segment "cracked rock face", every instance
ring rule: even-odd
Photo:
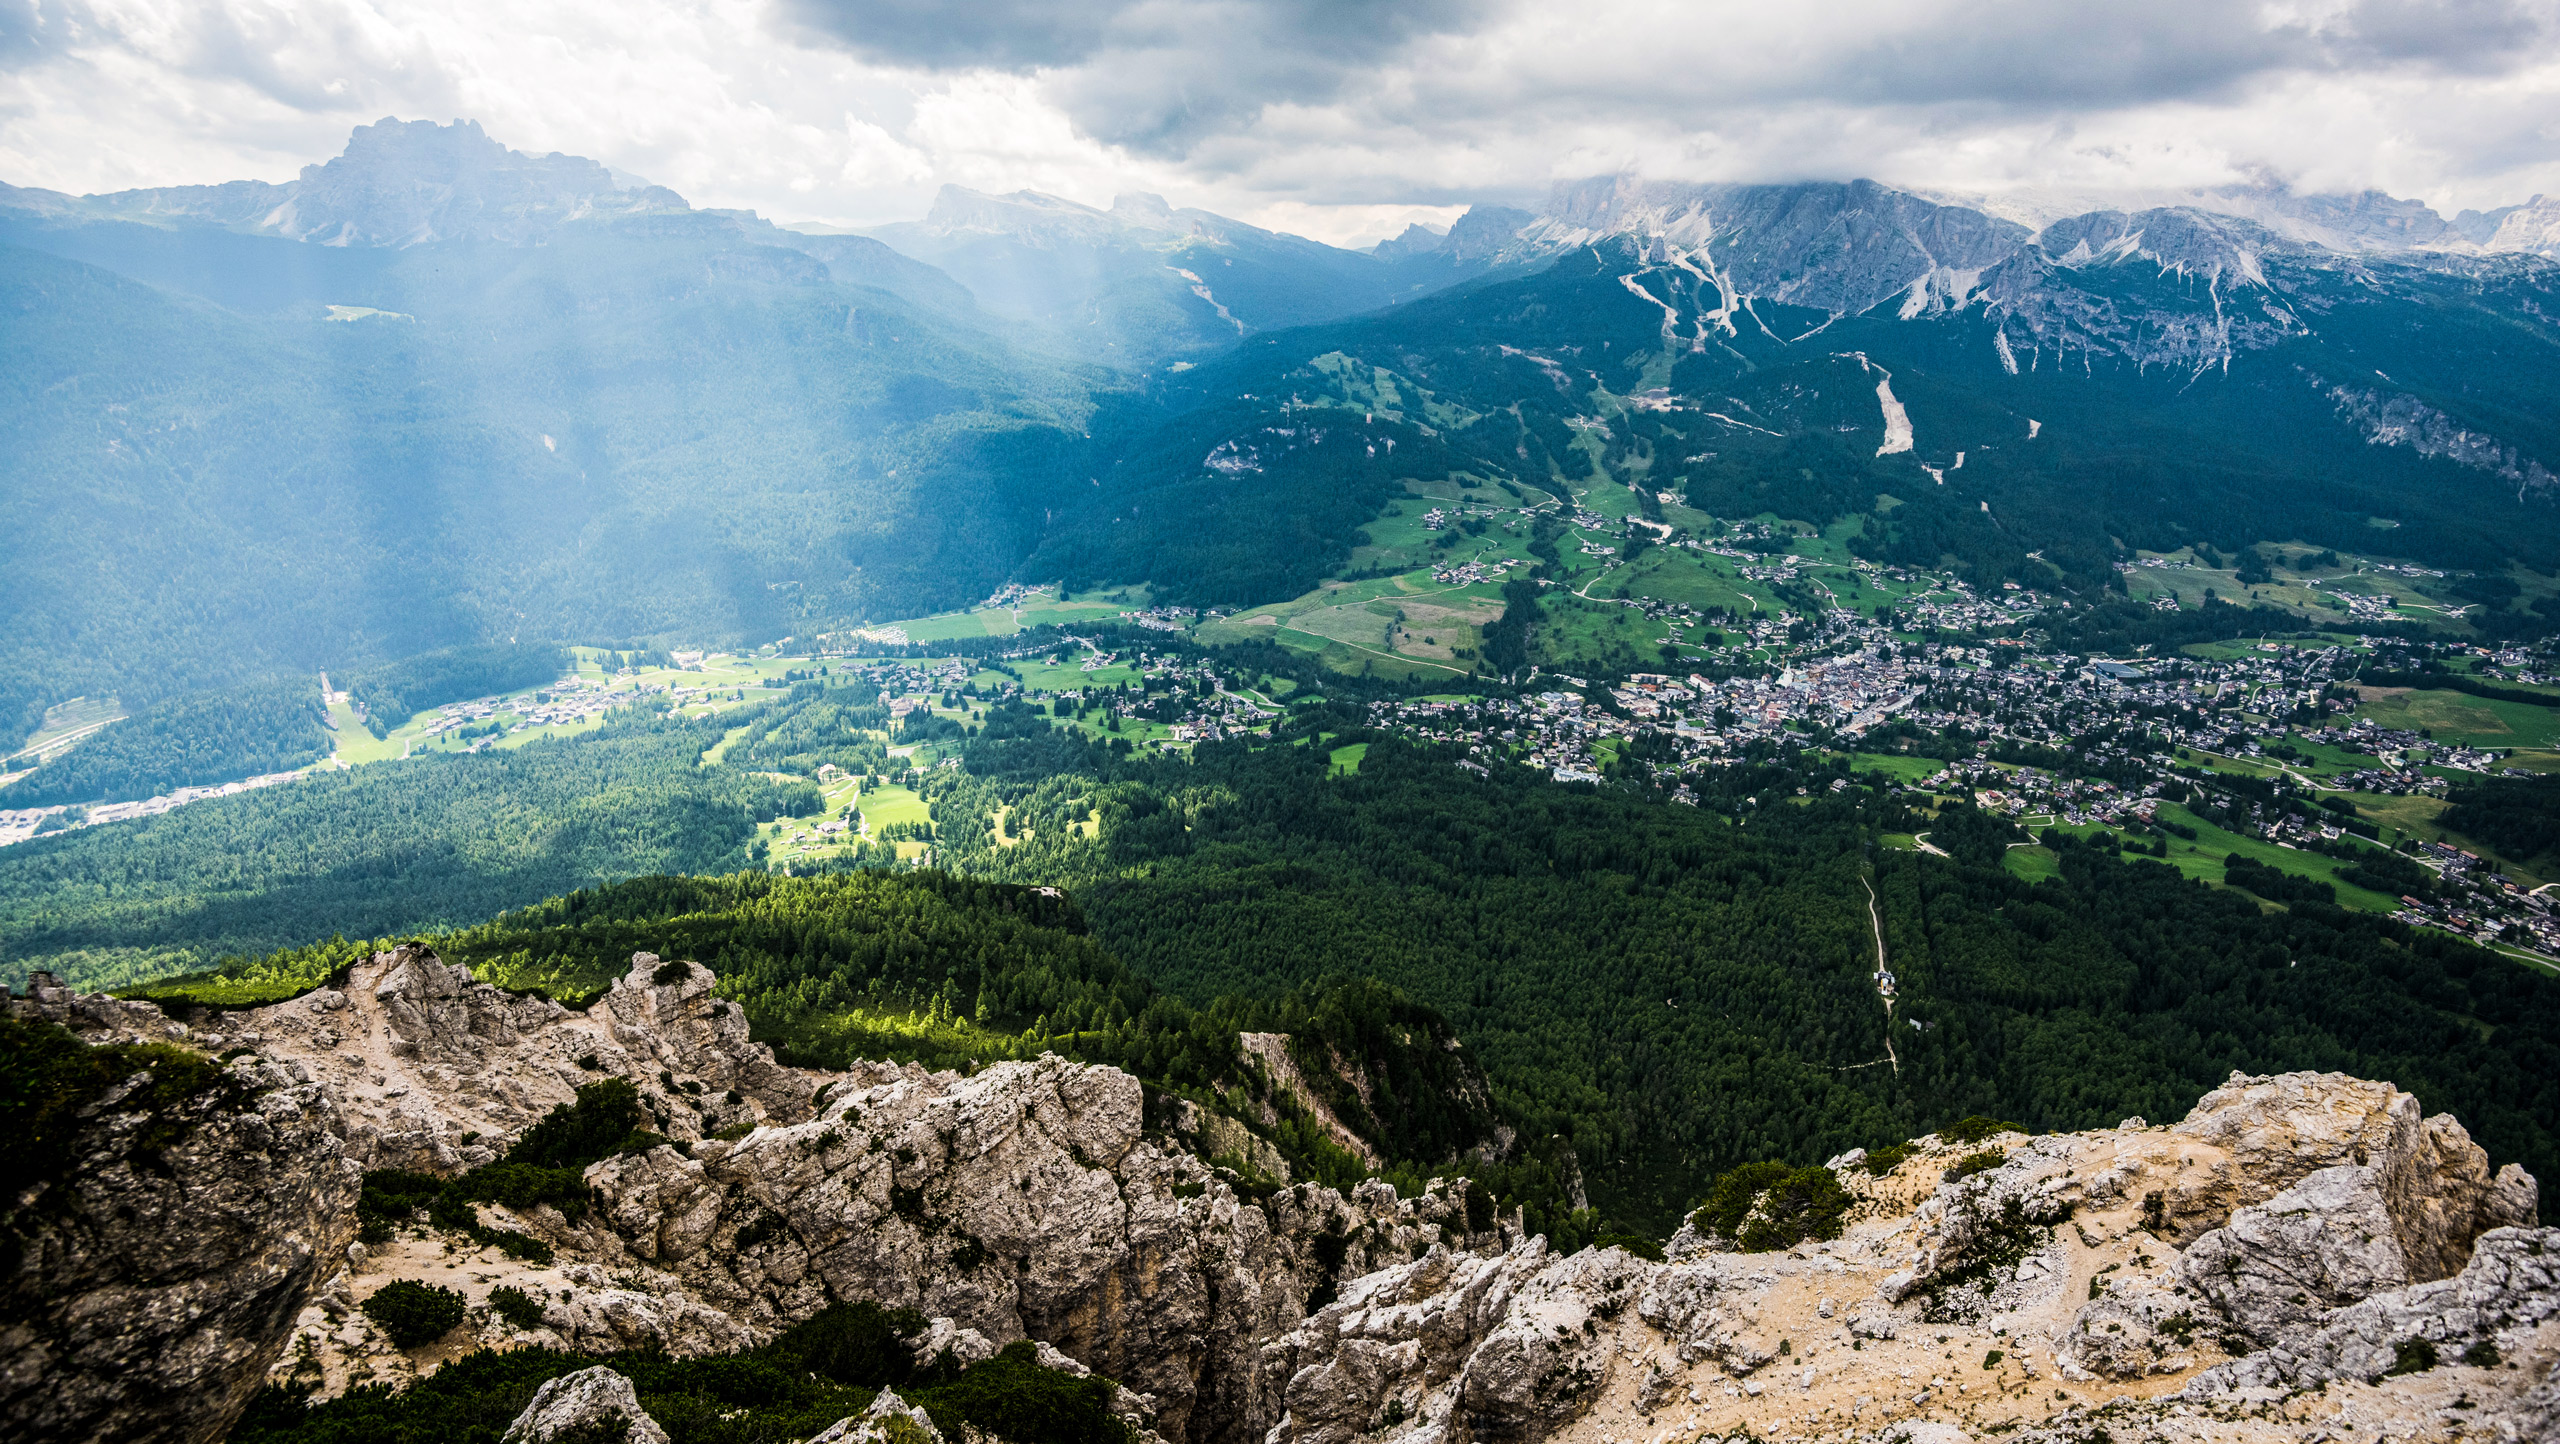
[[[923,1311],[996,1346],[1036,1337],[1156,1400],[1158,1427],[1169,1437],[1240,1438],[1267,1428],[1269,1383],[1253,1367],[1259,1341],[1294,1326],[1315,1289],[1463,1237],[1464,1200],[1443,1189],[1401,1203],[1385,1185],[1365,1185],[1350,1198],[1306,1184],[1248,1205],[1201,1161],[1143,1137],[1141,1087],[1126,1074],[1052,1058],[993,1066],[970,1077],[877,1066],[832,1088],[816,1118],[757,1130],[742,1140],[610,1159],[588,1170],[609,1248],[673,1277],[685,1290],[766,1332],[818,1312],[830,1298],[866,1298]]]
[[[329,1092],[292,1065],[242,1059],[213,1088],[180,1106],[174,1119],[118,1108],[144,1078],[131,1079],[91,1107],[70,1173],[45,1184],[17,1216],[24,1248],[0,1284],[0,1435],[16,1441],[120,1440],[197,1444],[222,1438],[274,1364],[308,1296],[337,1268],[353,1235],[358,1171],[344,1156],[341,1119]],[[183,1130],[173,1142],[164,1138],[171,1122]]]
[[[599,1078],[626,1077],[639,1088],[658,1132],[685,1141],[737,1124],[804,1119],[820,1077],[776,1063],[768,1047],[751,1042],[744,1011],[712,995],[713,974],[698,965],[637,953],[627,974],[585,1011],[482,983],[425,949],[405,945],[356,964],[344,989],[322,989],[276,1004],[175,1022],[151,1004],[41,988],[17,1010],[58,1021],[89,1041],[168,1041],[215,1051],[242,1047],[301,1064],[331,1089],[347,1122],[347,1150],[364,1167],[453,1173],[494,1160],[509,1140]]]

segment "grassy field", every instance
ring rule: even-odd
[[[572,648],[575,676],[610,687],[613,706],[640,699],[647,688],[713,689],[713,698],[688,700],[681,710],[689,717],[734,710],[773,695],[782,671],[807,659],[782,657],[760,659],[718,656],[706,659],[700,670],[647,667],[627,677],[607,676],[596,649]],[[351,707],[341,702],[328,709],[335,731],[335,757],[350,765],[361,765],[430,752],[458,753],[472,744],[448,734],[429,739],[428,729],[444,709],[426,709],[380,739],[374,738]],[[512,730],[533,706],[535,693],[551,690],[553,683],[505,694],[492,718],[507,729],[488,745],[507,750],[547,738],[571,736],[602,726],[600,714],[569,723],[550,723],[520,731]],[[743,691],[743,699],[725,694]]]
[[[830,838],[815,830],[820,822],[839,817],[845,807],[859,797],[858,779],[841,777],[820,786],[826,804],[819,815],[803,818],[783,818],[759,826],[757,836],[767,844],[772,862],[788,865],[819,860],[841,853],[856,837],[851,828]]]
[[[1491,582],[1457,586],[1432,581],[1428,572],[1411,572],[1390,577],[1326,583],[1298,598],[1251,609],[1195,629],[1194,638],[1210,645],[1262,638],[1315,658],[1334,670],[1410,678],[1472,676],[1473,661],[1456,654],[1481,650],[1481,629],[1502,615],[1500,586]]]
[[[2283,872],[2327,882],[2335,888],[2340,907],[2387,914],[2399,906],[2397,899],[2339,880],[2337,873],[2347,862],[2232,833],[2175,804],[2163,804],[2160,817],[2196,831],[2197,838],[2169,837],[2169,856],[2163,860],[2186,876],[2220,886],[2226,885],[2226,856],[2237,853]],[[2049,847],[2013,848],[2005,861],[2010,871],[2031,881],[2055,874],[2059,861]],[[2040,837],[2058,831],[2081,839],[2112,830],[2098,825],[2058,825],[2041,830]]]
[[[2506,860],[2485,843],[2437,825],[2436,820],[2448,805],[2442,800],[2428,797],[2356,793],[2348,795],[2366,819],[2384,826],[2388,839],[2406,836],[2465,849],[2493,862],[2499,870],[2530,888],[2560,879],[2558,875]]]
[[[2209,590],[2226,603],[2268,605],[2292,612],[2311,625],[2340,622],[2348,615],[2340,598],[2348,594],[2397,599],[2400,619],[2458,626],[2452,614],[2461,605],[2429,588],[2442,588],[2442,582],[2374,570],[2381,559],[2340,553],[2338,566],[2319,566],[2310,560],[2322,550],[2297,543],[2262,548],[2277,563],[2270,581],[2253,587],[2240,584],[2236,566],[2210,567],[2191,550],[2137,553],[2139,559],[2165,562],[2163,566],[2136,565],[2125,577],[2129,594],[2138,601],[2172,596],[2183,610],[2201,607]]]
[[[115,697],[96,698],[80,697],[53,706],[46,711],[37,732],[16,752],[9,754],[9,759],[21,767],[30,766],[36,760],[61,750],[127,715]]]
[[[865,830],[871,833],[890,825],[902,823],[923,823],[929,821],[929,807],[911,788],[898,785],[880,785],[860,794],[859,807]]]
[[[2560,709],[2479,697],[2454,691],[2361,688],[2366,699],[2356,712],[2383,727],[2430,731],[2435,740],[2466,746],[2487,747],[2550,748],[2560,740]]]
[[[910,642],[921,644],[958,639],[1004,636],[1045,625],[1072,626],[1114,621],[1124,611],[1147,609],[1154,604],[1147,586],[1135,585],[1106,591],[1060,596],[1055,586],[1035,588],[1013,606],[973,608],[880,624],[902,630]]]
[[[1848,755],[1853,774],[1881,772],[1899,782],[1917,783],[1943,770],[1945,764],[1934,759],[1895,754],[1853,752]]]

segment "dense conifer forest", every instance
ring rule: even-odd
[[[1295,1111],[1267,1115],[1269,1080],[1239,1055],[1239,1032],[1289,1032],[1315,1087],[1405,1182],[1460,1167],[1562,1240],[1666,1234],[1722,1172],[1759,1159],[1802,1164],[1983,1114],[2051,1131],[2175,1117],[2234,1070],[2332,1069],[2392,1081],[2460,1117],[2497,1160],[2560,1169],[2560,981],[2455,939],[2340,908],[2262,868],[2213,889],[2154,861],[2052,834],[2058,873],[2031,883],[1999,865],[2013,828],[1956,806],[1926,825],[1846,763],[1774,756],[1701,775],[1696,807],[1628,786],[1559,785],[1526,768],[1471,774],[1441,749],[1363,730],[1349,707],[1302,706],[1267,739],[1201,745],[1192,758],[1129,756],[1076,739],[1027,706],[991,707],[960,768],[924,776],[939,868],[885,873],[886,848],[859,853],[870,868],[792,879],[744,868],[751,821],[815,799],[727,766],[694,766],[722,726],[625,718],[595,737],[445,761],[400,804],[354,775],[291,805],[248,798],[172,816],[147,869],[132,834],[110,829],[11,850],[0,879],[19,899],[13,953],[45,948],[94,983],[178,970],[179,939],[223,939],[240,956],[167,995],[250,1002],[310,987],[372,944],[338,943],[265,957],[262,950],[313,936],[420,933],[500,983],[583,999],[645,951],[702,960],[785,1056],[818,1065],[884,1055],[948,1066],[1052,1052],[1124,1066],[1160,1090],[1255,1119],[1300,1175],[1347,1180],[1362,1171]],[[731,740],[759,757],[858,766],[880,745],[849,689],[809,686]],[[1922,824],[1954,855],[1934,858],[1882,844]],[[1878,926],[1898,991],[1889,1017],[1874,980]],[[1330,752],[1366,742],[1356,774],[1330,769]],[[275,838],[324,854],[297,872]]]
[[[0,790],[0,808],[149,798],[182,787],[215,784],[302,767],[325,758],[331,750],[316,678],[252,686],[170,699],[108,726],[104,731]]]

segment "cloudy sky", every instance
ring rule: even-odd
[[[1373,238],[1483,199],[1533,200],[1555,179],[1627,170],[1675,180],[1861,176],[1958,193],[2149,193],[2273,176],[2305,189],[2383,188],[2452,210],[2560,191],[2560,0],[2151,0],[2092,4],[2002,0],[1821,0],[1805,5],[1649,0],[700,0],[0,0],[0,181],[80,192],[250,177],[280,181],[339,150],[351,126],[380,118],[473,119],[517,149],[580,153],[677,189],[698,205],[749,206],[781,220],[865,224],[920,215],[938,184],[1046,190],[1097,204],[1131,188],[1339,242]]]

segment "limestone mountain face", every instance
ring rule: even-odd
[[[1611,1247],[1562,1256],[1455,1185],[1400,1199],[1388,1185],[1258,1187],[1201,1157],[1201,1119],[1150,1103],[1128,1075],[1051,1058],[945,1073],[879,1062],[827,1075],[777,1065],[696,967],[640,954],[616,987],[584,1011],[500,992],[425,953],[402,949],[358,966],[343,989],[184,1024],[144,1007],[46,989],[13,1006],[101,1040],[147,1038],[249,1052],[231,1068],[257,1102],[192,1134],[207,1192],[99,1165],[77,1186],[151,1203],[155,1234],[190,1241],[176,1265],[110,1226],[59,1238],[18,1281],[0,1374],[15,1438],[86,1437],[175,1368],[226,1381],[212,1395],[236,1401],[261,1371],[299,1390],[414,1379],[473,1347],[535,1344],[693,1356],[752,1346],[846,1298],[916,1309],[931,1319],[919,1353],[971,1362],[1028,1339],[1046,1364],[1114,1379],[1123,1413],[1158,1440],[1437,1444],[1753,1435],[1845,1440],[2126,1437],[2268,1441],[2314,1437],[2543,1438],[2560,1418],[2560,1231],[2536,1228],[2537,1185],[2390,1085],[2333,1075],[2235,1076],[2180,1122],[2040,1137],[1925,1138],[1894,1154],[1831,1160],[1848,1202],[1835,1237],[1749,1254],[1695,1218],[1654,1262]],[[541,1237],[557,1256],[537,1266],[419,1228],[343,1268],[357,1161],[452,1171],[492,1152],[596,1076],[632,1079],[670,1141],[593,1164],[582,1215],[482,1206],[484,1221]],[[464,1329],[416,1350],[393,1349],[354,1304],[401,1277],[459,1288],[471,1306]],[[626,1379],[606,1368],[555,1381],[515,1425],[524,1439],[553,1438],[638,1409]],[[822,1437],[909,1439],[932,1428],[887,1393]],[[85,1348],[92,1395],[27,1390]],[[519,1328],[488,1306],[502,1285],[539,1303],[539,1322]],[[145,1437],[217,1438],[228,1416],[209,1404],[192,1425]]]

